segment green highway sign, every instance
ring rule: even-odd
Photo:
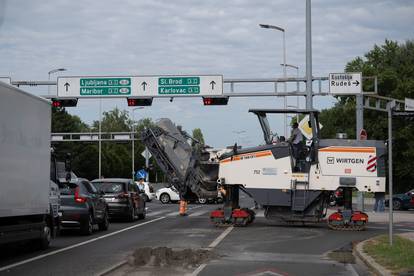
[[[130,95],[131,93],[131,88],[129,87],[81,87],[80,90],[80,95],[83,96],[88,96],[107,95]]]
[[[164,95],[191,94],[199,94],[200,92],[200,87],[198,86],[159,86],[158,88],[158,92],[160,95]]]
[[[161,77],[159,78],[158,79],[158,85],[161,86],[165,85],[169,86],[174,85],[200,85],[200,77]]]
[[[83,96],[99,96],[99,95],[103,96],[126,95],[131,95],[131,78],[80,78],[80,95]]]
[[[159,76],[115,76],[111,77],[101,76],[93,76],[89,77],[85,76],[79,77],[58,77],[57,90],[58,97],[63,98],[101,97],[113,98],[120,97],[161,97],[184,96],[221,96],[223,93],[223,75],[161,75]]]
[[[81,78],[80,81],[80,86],[83,87],[107,87],[126,86],[130,86],[131,84],[131,78]]]

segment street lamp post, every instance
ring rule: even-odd
[[[288,67],[295,69],[296,69],[296,77],[299,78],[299,67],[294,65],[288,64],[281,64],[281,66]],[[299,96],[297,96],[296,99],[296,108],[300,109],[299,108]],[[299,81],[296,82],[297,86],[297,91],[298,93],[300,88],[299,85]],[[298,123],[299,123],[299,114],[296,114],[296,118]]]
[[[132,157],[132,180],[134,180],[135,170],[134,164],[135,162],[134,154],[135,140],[135,120],[134,111],[138,109],[142,109],[145,107],[139,107],[132,109],[132,143],[132,153],[131,151]]]
[[[101,139],[102,139],[101,134],[102,116],[102,98],[100,98],[99,105],[99,140],[98,149],[99,155],[98,172],[98,178],[102,178],[101,162],[102,156],[101,152],[102,148]]]
[[[286,44],[285,33],[285,29],[274,25],[262,24],[260,24],[258,25],[262,28],[269,29],[273,29],[279,31],[281,31],[283,34],[283,64],[287,65],[286,64]],[[285,138],[287,135],[287,114],[284,114],[284,132]],[[287,99],[285,95],[284,100],[284,109],[288,108],[287,107]],[[286,66],[283,66],[283,70],[284,78],[286,78]],[[284,85],[284,91],[286,94],[287,90],[287,84],[285,80]]]
[[[50,81],[50,78],[51,74],[62,71],[67,71],[67,69],[63,68],[57,68],[59,69],[54,69],[48,72],[48,81]],[[50,95],[50,85],[48,85],[48,95]]]

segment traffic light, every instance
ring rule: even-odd
[[[63,99],[54,99],[56,98],[52,99],[52,106],[55,107],[75,107],[77,104],[78,99],[77,98]]]
[[[153,98],[127,98],[128,107],[129,106],[151,106],[152,104]]]
[[[227,105],[229,97],[203,97],[203,104],[206,105]]]

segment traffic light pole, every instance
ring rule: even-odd
[[[311,25],[311,0],[306,0],[306,109],[313,109],[312,80],[312,48]]]
[[[356,97],[356,139],[360,141],[360,134],[362,129],[364,128],[363,123],[364,118],[363,117],[363,94],[357,94]],[[358,210],[364,211],[364,193],[359,191],[357,193],[358,196],[357,205]]]
[[[392,144],[393,146],[392,139],[392,117],[393,109],[395,105],[395,103],[391,102],[389,102],[387,107],[388,111],[388,167],[389,171],[388,175],[389,179],[389,243],[391,247],[393,244],[393,175],[392,173],[393,169],[392,148],[393,150]]]

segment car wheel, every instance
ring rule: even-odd
[[[198,203],[202,204],[206,204],[207,203],[207,199],[205,198],[198,198]]]
[[[139,219],[145,219],[146,215],[146,208],[145,203],[143,209],[142,214],[141,212],[138,216]]]
[[[216,201],[217,203],[218,204],[224,203],[223,202],[223,198],[222,197],[218,197]]]
[[[164,193],[160,195],[160,199],[161,203],[166,204],[170,202],[170,196],[166,193]]]
[[[129,215],[128,220],[131,222],[135,221],[136,217],[136,211],[134,206],[132,206],[130,210],[130,214]]]
[[[82,223],[81,228],[81,233],[85,235],[91,235],[93,232],[93,219],[92,214],[89,214],[88,220]]]
[[[108,212],[106,209],[103,220],[102,222],[98,224],[99,230],[104,231],[108,230],[109,226],[109,219]]]
[[[402,208],[402,202],[400,200],[396,199],[393,201],[393,209],[396,210],[401,210]]]
[[[42,237],[40,239],[36,240],[36,242],[35,246],[40,249],[43,250],[48,248],[51,240],[52,234],[51,229],[48,225],[44,225],[42,233]]]

